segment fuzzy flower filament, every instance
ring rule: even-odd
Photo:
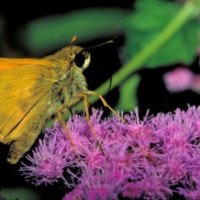
[[[76,147],[75,153],[65,133],[59,124],[55,124],[54,128],[47,130],[43,140],[40,140],[38,145],[31,155],[26,156],[27,162],[24,161],[20,170],[27,180],[32,182],[37,185],[46,184],[52,184],[58,181],[63,181],[66,187],[71,187],[72,190],[64,195],[63,200],[74,199],[87,199],[91,200],[106,199],[118,199],[122,198],[137,199],[169,199],[176,195],[183,196],[187,199],[192,199],[199,197],[200,181],[200,166],[199,162],[200,158],[200,148],[199,144],[200,132],[200,107],[193,106],[184,111],[178,109],[171,113],[165,114],[161,113],[154,117],[145,116],[141,121],[137,111],[120,116],[125,120],[123,121],[116,117],[102,118],[102,110],[97,110],[93,112],[90,118],[90,123],[97,138],[95,138],[84,116],[75,115],[70,118],[67,123],[69,131]]]

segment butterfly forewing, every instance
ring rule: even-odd
[[[22,66],[29,65],[27,66],[32,65],[47,66],[51,65],[51,61],[43,59],[26,59],[28,58],[23,59],[9,58],[10,59],[6,58],[0,58],[0,71],[5,70],[6,70],[17,67]]]
[[[19,65],[11,67],[9,64],[9,68],[1,68],[1,63],[0,65],[0,129],[0,138],[1,142],[5,143],[9,143],[18,139],[24,134],[37,135],[40,131],[43,124],[47,117],[46,113],[50,104],[51,100],[51,94],[53,85],[56,80],[56,73],[54,69],[54,62],[47,61],[49,65],[44,65],[45,61],[41,60],[41,65],[39,65],[39,60],[37,60],[37,65],[33,64],[30,62],[26,63],[27,59],[21,59]],[[5,59],[1,60],[0,58],[0,63],[5,62]],[[39,112],[43,112],[43,114],[37,113]],[[37,128],[35,124],[39,124]],[[22,63],[25,65],[20,65]]]

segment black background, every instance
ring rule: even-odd
[[[1,56],[13,56],[19,52],[26,56],[31,56],[31,53],[26,49],[24,49],[23,44],[18,39],[19,30],[28,23],[33,20],[42,17],[54,14],[64,13],[85,8],[102,7],[116,7],[126,9],[133,9],[133,0],[128,0],[124,1],[120,0],[111,1],[103,0],[96,0],[92,2],[84,0],[85,1],[69,0],[61,0],[59,1],[49,1],[45,2],[40,1],[28,1],[22,4],[15,4],[11,1],[5,2],[0,7],[0,14],[4,20],[5,24],[5,30],[1,47]],[[162,112],[173,111],[176,107],[187,108],[187,104],[198,105],[200,101],[200,96],[192,91],[187,91],[175,94],[171,94],[166,90],[162,80],[163,73],[175,67],[177,65],[173,65],[153,70],[145,69],[138,71],[142,78],[138,90],[139,109],[141,116],[145,114],[146,110],[149,109],[151,114],[155,114],[158,112]],[[123,34],[119,35],[113,35],[113,38],[116,38],[114,44],[108,45],[92,50],[92,61],[91,66],[87,69],[85,73],[87,80],[90,89],[94,89],[107,79],[112,78],[112,74],[124,64],[120,61],[119,52],[125,42],[125,38]],[[0,145],[0,187],[10,186],[27,186],[36,187],[28,183],[25,182],[18,172],[19,164],[13,166],[6,163],[7,152],[9,148],[7,145]],[[61,199],[66,191],[63,187],[63,185],[58,183],[58,184],[49,187],[43,186],[38,188],[44,196],[44,199]],[[106,97],[107,101],[114,107],[116,105],[119,94],[118,87],[110,92]],[[94,41],[91,41],[82,45],[87,47],[88,46],[98,44],[112,38],[100,38]],[[197,57],[191,67],[194,72],[199,72],[198,59]],[[7,51],[3,48],[5,44],[11,51]],[[103,106],[99,102],[94,105],[97,106]],[[13,52],[10,55],[9,52]]]

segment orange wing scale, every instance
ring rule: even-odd
[[[0,71],[3,70],[4,70],[17,67],[28,65],[52,65],[52,62],[48,60],[42,59],[30,59],[32,58],[28,59],[26,58],[22,59],[8,58],[0,58]]]
[[[19,124],[24,124],[26,120],[24,119],[29,119],[33,120],[37,116],[32,114],[32,110],[37,110],[39,111],[38,106],[51,100],[50,95],[51,90],[57,76],[54,67],[55,63],[51,61],[43,59],[12,59],[0,58],[0,142],[6,143],[10,143],[11,141],[15,140],[23,134],[23,130],[19,130],[15,128],[22,126]],[[46,94],[49,94],[47,99],[43,103],[43,99]],[[16,133],[15,129],[19,131]]]

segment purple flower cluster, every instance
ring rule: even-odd
[[[54,128],[47,130],[43,140],[40,140],[36,149],[27,158],[28,164],[22,163],[20,170],[26,179],[37,185],[44,184],[51,184],[59,180],[63,181],[67,187],[71,187],[71,192],[66,193],[62,200],[89,199],[87,200],[108,199],[114,200],[123,198],[128,199],[169,199],[176,195],[183,198],[193,200],[200,199],[200,107],[193,106],[184,111],[177,109],[174,113],[160,114],[154,117],[145,116],[142,120],[139,119],[137,111],[127,114],[121,114],[123,121],[116,117],[111,117],[106,119],[102,119],[102,110],[98,110],[94,111],[90,118],[90,122],[87,122],[84,116],[73,115],[68,121],[67,125],[75,146],[71,144],[64,130],[59,124],[55,124]]]

